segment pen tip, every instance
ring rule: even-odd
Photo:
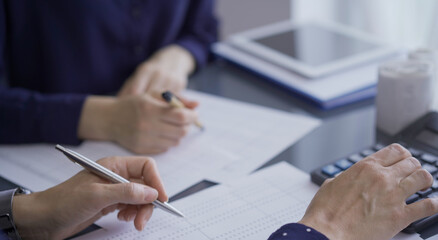
[[[173,210],[176,212],[174,212],[178,217],[185,218],[185,215],[179,211],[175,209]]]
[[[173,95],[170,91],[166,91],[162,93],[162,97],[165,101],[170,102],[173,96]]]

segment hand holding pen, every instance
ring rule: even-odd
[[[86,228],[103,216],[118,209],[118,219],[124,221],[133,222],[137,230],[143,230],[151,217],[154,210],[153,202],[157,200],[166,205],[171,206],[164,202],[168,199],[154,161],[152,158],[130,156],[131,157],[108,157],[98,160],[95,164],[108,169],[111,173],[117,173],[122,179],[129,179],[131,183],[122,183],[112,184],[107,180],[88,171],[81,171],[63,182],[46,190],[29,194],[20,194],[13,197],[13,210],[15,226],[19,229],[19,233],[22,239],[65,239]],[[67,150],[59,146],[58,148],[71,157]],[[60,155],[59,161],[64,161]],[[59,174],[65,173],[61,171]]]
[[[130,181],[114,172],[106,168],[102,165],[93,161],[82,155],[69,149],[65,148],[60,145],[56,145],[56,149],[60,151],[69,159],[73,162],[81,166],[90,172],[96,175],[113,183],[129,184]],[[143,178],[144,183],[149,179],[150,184],[157,187],[160,192],[165,195],[167,200],[167,196],[165,194],[163,186],[159,177],[158,172],[152,159],[148,159],[149,161],[149,166],[144,166],[139,169],[143,169],[143,172],[139,174],[135,177]],[[179,217],[184,217],[184,215],[176,209],[166,202],[163,202],[157,199],[150,202],[155,206],[163,210]],[[127,169],[127,173],[138,172],[138,169]],[[123,195],[124,191],[120,192],[116,192],[115,194]],[[142,187],[149,189],[151,188],[145,185]]]
[[[185,104],[182,99],[179,98],[171,92],[169,91],[167,91],[162,93],[162,98],[167,102],[173,107],[178,108],[188,108],[192,109],[194,107],[188,105],[187,103]],[[197,118],[194,123],[202,132],[205,128],[204,126]],[[196,105],[197,107],[197,104]]]

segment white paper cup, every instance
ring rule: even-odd
[[[429,61],[433,64],[435,71],[432,87],[434,89],[433,91],[432,110],[438,111],[438,51],[431,49],[424,48],[420,48],[410,52],[407,57],[411,60],[424,61]]]
[[[376,100],[377,116],[376,124],[378,129],[390,135],[394,135],[423,115],[427,113],[430,109],[433,95],[433,87],[434,69],[432,64],[427,61],[422,61],[405,60],[386,63],[379,67],[379,77],[377,89],[378,92]]]

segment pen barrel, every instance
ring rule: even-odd
[[[69,149],[67,149],[57,144],[56,149],[60,151],[69,159],[75,163],[81,166],[87,170],[113,183],[131,183],[128,180],[111,171],[103,166],[89,159],[84,156]],[[180,217],[184,217],[184,215],[168,203],[164,203],[156,200],[151,203],[155,206],[170,213]]]

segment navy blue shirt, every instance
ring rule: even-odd
[[[213,14],[214,0],[78,0],[70,1],[48,0],[43,1],[33,0],[0,0],[0,77],[8,86],[0,84],[0,143],[56,142],[70,144],[80,143],[77,137],[78,123],[83,103],[88,94],[108,94],[117,92],[124,82],[140,63],[146,60],[157,50],[171,44],[177,44],[188,50],[194,56],[198,69],[207,62],[211,43],[217,40],[217,22]]]

